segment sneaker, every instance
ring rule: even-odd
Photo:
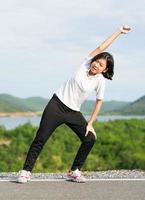
[[[67,174],[67,178],[69,178],[67,180],[75,182],[82,183],[86,182],[86,178],[80,174],[82,173],[77,169],[73,171],[69,171]]]
[[[29,171],[24,170],[20,170],[18,176],[17,182],[21,183],[25,183],[29,181],[30,181],[31,177],[31,172]]]

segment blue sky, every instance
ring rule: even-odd
[[[6,0],[4,1],[0,0],[0,93],[8,93],[20,97],[41,96],[49,99],[52,95],[66,79],[70,78],[79,66],[85,56],[98,46],[119,27],[125,23],[133,27],[133,31],[126,35],[121,35],[106,51],[110,52],[114,57],[115,61],[115,73],[113,82],[106,80],[106,84],[105,101],[112,100],[133,101],[145,94],[145,63],[144,59],[145,53],[144,39],[145,31],[145,11],[144,13],[145,4],[144,0],[133,2],[131,0],[125,1],[126,0],[119,1],[111,0],[107,1],[101,0],[77,0],[72,1],[68,0],[55,0],[51,1],[47,0],[24,0]],[[95,92],[93,92],[88,99],[95,99]]]

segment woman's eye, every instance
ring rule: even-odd
[[[102,68],[104,66],[100,63],[99,63]]]

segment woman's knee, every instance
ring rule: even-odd
[[[86,137],[86,141],[85,142],[90,144],[94,144],[96,140],[96,137],[94,133],[93,132],[89,131]]]

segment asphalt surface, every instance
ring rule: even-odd
[[[1,180],[0,183],[0,200],[29,200],[27,199],[34,200],[145,200],[145,180],[90,180],[85,183],[75,183],[68,181],[62,180],[40,181],[39,180],[35,181],[31,181],[25,184],[16,183],[14,180],[8,181]]]

